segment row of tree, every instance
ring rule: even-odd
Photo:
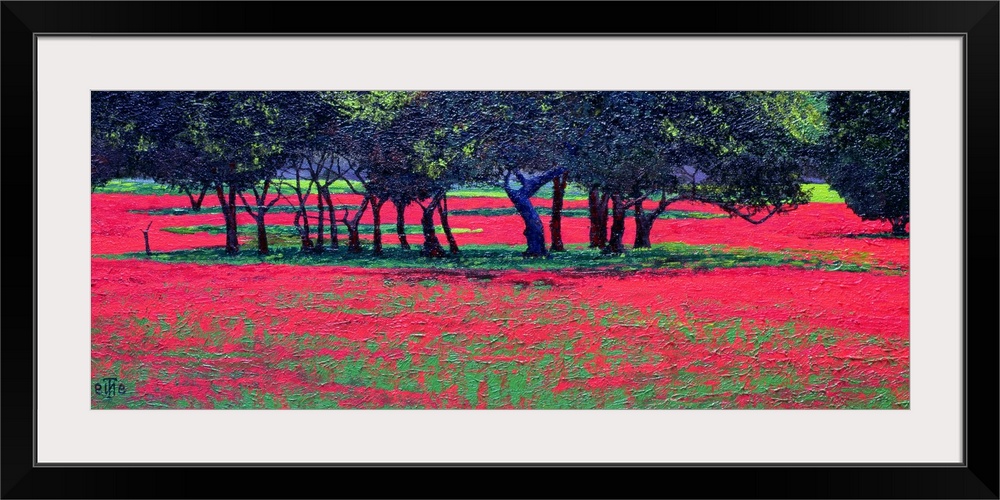
[[[208,194],[218,198],[226,228],[226,252],[238,253],[237,212],[242,208],[256,221],[260,254],[268,253],[265,216],[281,200],[293,204],[303,252],[339,246],[339,225],[346,227],[349,251],[360,252],[359,221],[367,210],[373,211],[373,253],[382,254],[381,213],[387,201],[395,207],[399,244],[408,249],[403,211],[414,203],[421,209],[422,255],[436,257],[459,251],[447,221],[447,193],[458,186],[492,184],[503,188],[523,222],[527,257],[565,249],[560,232],[565,188],[572,183],[589,193],[590,246],[621,254],[626,217],[633,215],[636,229],[634,247],[649,247],[652,225],[671,203],[682,200],[710,203],[755,225],[808,202],[801,186],[803,174],[824,175],[862,218],[891,220],[894,232],[903,232],[908,218],[908,94],[904,92],[529,92],[507,91],[418,92],[251,92],[161,92],[127,91],[92,93],[92,184],[98,186],[114,178],[144,176],[184,191],[196,211]],[[549,182],[553,188],[549,240],[531,197]],[[345,184],[362,199],[352,210],[336,206],[331,191],[336,180]],[[436,233],[435,214],[450,247],[445,251]]]

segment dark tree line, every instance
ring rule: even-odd
[[[731,215],[756,225],[808,202],[801,186],[804,170],[822,165],[831,184],[861,218],[891,221],[894,233],[903,232],[908,218],[908,94],[899,92],[526,92],[504,91],[426,92],[135,92],[93,92],[92,97],[92,184],[96,186],[115,178],[145,176],[185,193],[196,211],[207,195],[218,198],[226,229],[226,253],[238,253],[237,212],[244,209],[257,224],[258,253],[268,254],[266,213],[280,202],[295,208],[294,224],[304,252],[321,252],[341,246],[341,226],[346,232],[348,252],[361,252],[359,221],[369,209],[374,220],[372,252],[383,253],[382,209],[392,203],[400,247],[410,249],[403,214],[407,207],[417,205],[421,212],[422,256],[437,257],[460,252],[448,224],[447,193],[458,186],[491,184],[502,188],[523,222],[527,257],[565,250],[561,235],[563,202],[567,186],[575,185],[588,193],[591,247],[622,254],[626,219],[632,217],[636,228],[633,248],[650,247],[653,223],[672,203],[683,200],[714,204]],[[549,183],[553,191],[548,237],[532,198]],[[337,205],[331,191],[337,181],[362,197],[359,204]],[[436,217],[448,247],[438,239]]]

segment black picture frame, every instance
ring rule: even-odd
[[[576,10],[584,24],[543,16],[538,3],[469,3],[461,5],[467,16],[459,28],[445,12],[457,5],[445,3],[204,2],[35,2],[3,1],[0,17],[2,36],[2,162],[8,172],[23,175],[34,162],[34,50],[37,34],[217,34],[221,35],[312,34],[519,34],[600,36],[604,34],[663,35],[799,35],[957,34],[963,36],[965,55],[965,156],[963,230],[965,444],[961,465],[811,465],[791,464],[757,465],[543,464],[385,464],[372,471],[385,479],[358,473],[374,464],[223,466],[184,464],[165,466],[37,466],[34,451],[34,339],[38,297],[33,277],[9,272],[3,285],[5,330],[0,338],[2,413],[2,472],[0,492],[4,498],[85,498],[480,497],[533,497],[848,498],[998,498],[1000,484],[997,437],[998,411],[997,256],[998,158],[1000,74],[1000,2],[766,2],[564,3],[554,8]],[[6,190],[8,234],[25,235],[25,206],[49,202],[18,181]],[[108,445],[137,437],[116,435],[114,429],[94,429],[94,445]],[[14,263],[22,267],[28,245],[17,241],[6,248]],[[457,487],[459,474],[483,486],[473,491]],[[33,221],[33,269],[37,270],[38,220]],[[344,17],[331,20],[330,8]]]

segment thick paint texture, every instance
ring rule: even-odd
[[[545,261],[518,260],[511,266],[448,269],[394,266],[392,259],[371,259],[364,267],[336,259],[347,250],[329,250],[321,265],[265,261],[159,262],[169,252],[222,246],[226,235],[211,231],[189,233],[168,229],[223,225],[216,200],[206,198],[201,213],[185,212],[185,195],[92,194],[92,377],[95,384],[105,377],[117,377],[128,390],[113,397],[91,396],[94,408],[570,408],[875,408],[909,408],[909,239],[888,236],[887,223],[860,220],[844,203],[810,203],[756,226],[737,218],[672,215],[657,221],[650,236],[656,253],[686,252],[677,265],[614,269],[593,265],[573,265],[572,254],[582,254],[589,240],[588,217],[562,217],[562,237],[569,255],[565,269],[545,268]],[[459,247],[472,255],[480,245],[508,246],[512,256],[524,248],[523,219],[514,211],[499,215],[472,215],[476,210],[513,208],[506,198],[449,196],[450,224]],[[242,210],[237,216],[244,253],[253,255],[253,219]],[[394,206],[383,208],[383,246],[397,246]],[[706,203],[678,202],[669,210],[725,216],[723,211]],[[742,260],[708,259],[708,244],[715,252],[755,252],[766,257]],[[269,230],[293,224],[294,212],[277,210],[267,214]],[[405,225],[419,229],[421,208],[413,204],[405,209]],[[142,231],[152,221],[149,238],[154,257],[145,260]],[[360,195],[336,194],[334,204],[359,205]],[[567,199],[563,209],[587,209],[587,200]],[[635,225],[627,216],[624,241],[631,243]],[[818,264],[798,265],[770,256],[784,256]],[[535,198],[533,205],[543,208],[550,200]],[[360,234],[367,251],[372,236]],[[359,222],[372,224],[370,211]]]

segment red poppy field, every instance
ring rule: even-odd
[[[279,210],[266,216],[276,255],[257,258],[253,219],[244,212],[239,213],[241,255],[229,261],[221,255],[223,218],[208,198],[200,213],[190,212],[186,196],[96,193],[92,195],[92,408],[470,408],[503,409],[854,408],[909,409],[909,239],[887,236],[888,224],[862,221],[842,203],[811,203],[755,226],[708,205],[677,203],[652,228],[653,249],[630,250],[626,256],[606,257],[588,248],[588,217],[565,217],[561,225],[567,250],[548,259],[522,259],[524,226],[505,198],[448,198],[449,218],[463,257],[434,260],[399,252],[383,258],[346,258],[342,248],[317,258],[297,256],[287,235],[295,214]],[[411,242],[419,247],[420,209],[406,212]],[[394,228],[383,230],[385,248],[398,247]],[[359,204],[357,195],[338,195],[335,204]],[[146,257],[142,232],[150,223],[149,240],[153,255]],[[566,201],[566,210],[587,209],[585,201]],[[624,240],[631,244],[634,228],[629,217]],[[103,381],[112,376],[120,383],[112,393]],[[395,211],[388,203],[381,218],[384,224]],[[370,211],[360,223],[372,224]],[[365,246],[372,235],[360,232]]]

